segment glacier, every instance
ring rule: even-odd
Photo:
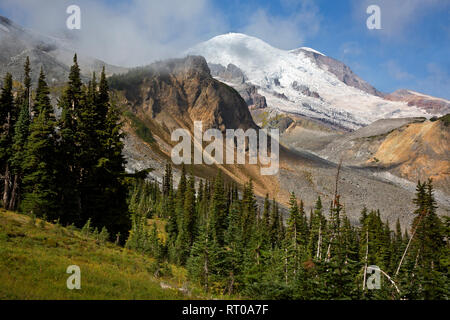
[[[240,68],[245,75],[247,82],[258,87],[258,93],[266,97],[267,105],[278,112],[294,114],[320,120],[326,123],[330,123],[350,130],[354,130],[367,125],[379,119],[410,117],[432,117],[427,112],[416,107],[408,105],[404,102],[389,101],[346,84],[338,79],[336,75],[317,65],[307,53],[312,53],[325,56],[322,52],[306,47],[291,50],[284,50],[276,48],[257,38],[239,33],[229,33],[214,37],[187,50],[186,54],[204,56],[208,63],[221,65],[225,67],[232,64]],[[317,92],[320,97],[314,97],[306,95],[298,90],[298,86],[308,87],[310,91]]]

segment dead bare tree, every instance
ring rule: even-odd
[[[338,202],[338,197],[339,199],[338,192],[338,188],[340,171],[342,166],[343,159],[341,156],[337,170],[335,183],[335,187],[334,198],[331,205],[331,211],[333,211]],[[335,237],[334,230],[333,233],[330,238],[328,247],[327,252],[327,262],[330,260],[331,256],[331,244]]]
[[[380,272],[387,277],[388,280],[392,283],[399,295],[401,295],[400,291],[398,287],[394,281],[392,280],[390,276],[381,269],[379,267]]]
[[[322,222],[320,219],[319,224],[319,230],[318,239],[316,255],[316,259],[320,260],[320,250],[322,238],[321,231]]]
[[[368,263],[368,251],[369,245],[368,240],[369,238],[368,227],[367,225],[366,234],[366,246],[365,263],[364,271],[363,282],[363,290],[365,290],[366,278],[367,269]]]
[[[413,239],[420,224],[422,219],[425,215],[426,214],[425,210],[423,210],[420,215],[419,219],[417,223],[414,227],[414,229],[406,247],[398,266],[398,267],[394,276],[397,276],[399,272],[405,257],[407,253]]]

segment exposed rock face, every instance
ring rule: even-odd
[[[319,54],[309,50],[297,49],[291,52],[302,52],[305,54],[321,68],[328,71],[332,73],[341,81],[348,85],[361,90],[368,93],[376,96],[383,97],[383,93],[382,93],[365,81],[359,77],[347,66],[343,63],[337,60],[330,57]]]
[[[262,109],[267,108],[267,105],[266,98],[258,93],[256,86],[246,83],[243,84],[234,86],[234,87],[245,101],[251,110],[252,109]]]
[[[320,155],[334,162],[338,162],[342,158],[344,164],[364,168],[369,168],[378,172],[386,172],[414,183],[419,179],[423,181],[429,178],[433,178],[435,186],[445,193],[450,194],[450,146],[448,142],[450,138],[450,129],[444,125],[443,120],[427,121],[423,118],[411,118],[409,119],[387,119],[377,121],[368,126],[338,138],[331,142],[319,151]]]
[[[422,116],[431,116],[424,110],[414,107],[410,107],[404,102],[399,102],[384,100],[380,92],[354,74],[350,69],[341,62],[325,56],[312,49],[304,48],[293,50],[284,50],[274,47],[260,39],[240,33],[231,33],[217,36],[207,41],[197,44],[186,52],[193,54],[202,55],[209,63],[221,65],[222,73],[230,63],[239,68],[248,80],[246,82],[256,86],[259,94],[263,95],[266,99],[268,107],[286,114],[307,117],[311,119],[318,120],[327,125],[348,130],[355,130],[367,125],[376,120],[387,118],[396,118]],[[236,87],[234,83],[228,82],[231,86]]]
[[[219,64],[214,64],[210,63],[208,65],[211,71],[211,75],[217,79],[224,82],[229,83],[238,91],[241,96],[246,102],[250,109],[262,109],[267,107],[266,98],[258,93],[257,87],[247,82],[246,83],[247,79],[241,69],[236,66],[232,64],[228,64],[226,68]]]
[[[238,81],[242,86],[241,97],[236,90],[213,78],[204,57],[193,56],[183,59],[169,60],[134,70],[128,74],[113,76],[110,80],[110,87],[117,90],[112,93],[118,104],[126,106],[137,115],[142,122],[151,132],[155,142],[149,143],[140,138],[131,125],[127,124],[124,129],[129,134],[125,141],[125,153],[131,169],[155,168],[155,177],[160,177],[164,169],[164,163],[170,160],[170,150],[174,144],[170,140],[170,133],[177,128],[192,129],[194,120],[203,121],[204,128],[235,129],[257,128],[250,114],[247,104],[255,106],[266,106],[265,100],[258,98],[258,89],[262,90],[263,85],[253,86],[247,84],[244,74],[234,66],[211,68],[216,76],[220,74],[230,81]],[[258,165],[230,165],[216,166],[200,165],[194,168],[196,176],[209,178],[214,176],[219,168],[231,179],[242,184],[253,178],[256,193],[262,196],[268,193],[282,203],[287,204],[292,190],[304,200],[307,211],[313,206],[319,194],[326,204],[333,199],[337,165],[308,152],[288,149],[280,145],[280,170],[277,176],[261,176]],[[395,222],[399,216],[402,222],[411,222],[413,209],[412,201],[414,189],[409,190],[388,181],[373,176],[372,172],[346,167],[341,170],[339,189],[349,217],[356,223],[363,206],[380,210],[383,217]],[[19,29],[17,37],[9,21],[2,19],[0,23],[0,70],[14,70],[21,79],[23,59],[30,53],[33,65],[42,64],[52,78],[66,80],[72,52],[60,50],[50,41],[33,42],[25,37],[32,37]],[[298,142],[298,134],[308,141],[323,131],[323,141],[328,141],[335,135],[309,119],[307,125],[294,118],[269,119],[267,127],[278,127],[282,132],[293,133],[292,138]],[[291,79],[288,84],[277,77],[272,82],[279,88],[290,89]],[[415,140],[413,135],[409,134],[398,138],[397,146],[403,146],[405,141]],[[386,145],[384,154],[386,163],[390,163],[389,154],[401,154]],[[410,157],[422,144],[408,145]],[[299,86],[299,90],[303,90],[306,96],[315,94],[313,90]],[[301,101],[305,110],[312,107],[310,103]],[[436,132],[432,127],[426,136],[433,137]],[[438,147],[449,146],[447,137]],[[254,110],[265,114],[268,108]],[[81,64],[84,72],[90,70]],[[280,94],[282,99],[288,99],[285,95]],[[436,143],[428,140],[427,144]],[[3,43],[9,44],[4,48]]]
[[[140,69],[140,77],[137,83],[133,83],[134,88],[132,92],[128,90],[126,94],[128,102],[136,113],[142,113],[170,131],[180,127],[193,128],[193,121],[202,121],[204,128],[216,128],[221,130],[241,128],[245,130],[249,128],[257,128],[252,118],[245,102],[236,90],[212,78],[210,71],[205,59],[199,56],[189,56],[183,59],[176,59],[155,63],[147,67]],[[122,90],[127,90],[129,83],[129,79],[133,77],[132,72],[128,75],[112,77],[110,82],[113,89]]]
[[[128,139],[136,139],[126,144],[125,153],[130,160],[130,169],[146,167],[142,163],[155,168],[155,176],[159,177],[164,168],[159,163],[169,161],[171,147],[176,143],[170,142],[170,133],[179,127],[192,130],[194,120],[202,120],[205,128],[212,127],[221,129],[230,128],[256,128],[245,101],[239,95],[237,91],[213,78],[204,58],[197,56],[151,64],[153,65],[136,70],[124,75],[114,76],[110,79],[111,88],[121,91],[125,97],[123,103],[133,110],[151,131],[156,141],[155,145],[147,147],[130,131]],[[220,165],[214,166],[202,165],[194,166],[197,174],[202,178],[214,176],[218,168],[224,172],[227,177],[240,184],[252,179],[258,196],[263,196],[268,193],[283,204],[288,204],[289,192],[293,191],[302,197],[308,211],[313,205],[319,194],[325,203],[331,201],[333,195],[337,165],[310,153],[296,150],[288,150],[281,144],[280,149],[280,170],[278,175],[261,177],[258,165]],[[346,213],[353,222],[357,222],[362,207],[379,208],[384,219],[395,221],[398,217],[402,223],[411,223],[413,208],[412,201],[414,189],[407,190],[381,177],[374,177],[370,171],[357,170],[345,167],[341,172],[339,189],[346,207]],[[310,123],[307,129],[299,121],[288,117],[276,117],[266,119],[266,127],[279,127],[281,132],[290,132],[298,121],[301,136],[311,131],[310,137],[317,135],[319,124]],[[268,109],[259,109],[253,111],[265,114]],[[328,139],[329,132],[323,139]]]
[[[445,114],[450,113],[450,101],[443,99],[434,97],[419,93],[404,89],[400,89],[386,96],[384,98],[393,101],[403,101],[407,102],[409,106],[415,106],[425,110],[432,114]]]
[[[289,101],[289,99],[284,93],[280,93],[273,91],[272,94],[276,97],[283,100],[288,101]]]
[[[320,96],[317,92],[313,91],[311,91],[309,87],[305,85],[301,85],[296,81],[294,81],[291,86],[294,90],[298,91],[304,95],[309,97],[320,98]]]
[[[283,133],[284,133],[294,121],[292,118],[288,117],[283,117],[280,119],[274,119],[270,121],[269,122],[267,126],[269,128],[278,128],[282,134]]]
[[[247,80],[245,76],[242,71],[238,67],[233,64],[229,64],[226,68],[223,66],[219,64],[209,64],[210,71],[211,71],[211,76],[220,78],[227,82],[230,82],[238,84],[243,84]]]

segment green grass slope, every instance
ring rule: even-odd
[[[45,223],[38,219],[34,221],[28,216],[0,210],[0,299],[153,299],[159,300],[170,299],[204,299],[200,290],[194,288],[186,289],[180,289],[186,285],[186,273],[185,269],[173,266],[167,266],[161,276],[155,277],[155,272],[158,268],[156,261],[149,257],[127,249],[120,247],[108,242],[102,243],[92,237],[82,235],[78,229],[72,228],[65,228],[56,224]],[[70,265],[78,265],[81,270],[81,290],[68,290],[66,283],[67,279],[71,276],[65,272]]]

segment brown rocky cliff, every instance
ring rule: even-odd
[[[415,106],[419,108],[423,109],[432,114],[446,114],[450,112],[450,101],[440,98],[434,97],[416,92],[404,89],[400,89],[390,94],[385,96],[385,99],[393,101],[402,101],[407,102],[409,106]]]
[[[190,56],[183,59],[175,59],[156,63],[139,71],[141,75],[141,80],[135,82],[134,94],[126,93],[128,103],[136,114],[150,118],[160,125],[166,128],[167,133],[181,127],[192,130],[194,121],[203,121],[203,129],[216,128],[221,130],[241,128],[245,130],[249,128],[258,128],[253,120],[245,102],[237,92],[232,88],[212,78],[207,64],[204,58],[199,56]],[[120,90],[126,90],[126,86],[123,81],[127,81],[127,75],[112,77],[111,82],[113,89]]]

